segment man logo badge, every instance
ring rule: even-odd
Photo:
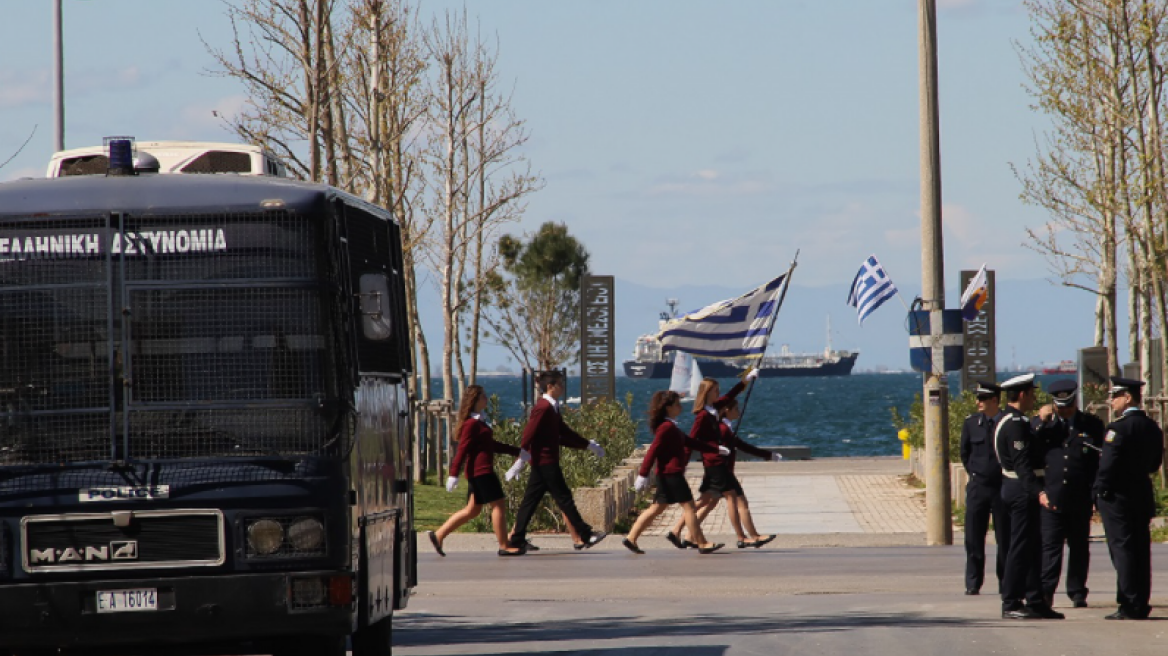
[[[138,545],[137,541],[119,541],[110,543],[113,560],[138,560]]]

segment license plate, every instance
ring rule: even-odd
[[[96,612],[102,613],[148,611],[158,611],[157,594],[157,589],[128,589],[126,590],[104,591],[97,592],[96,603]]]

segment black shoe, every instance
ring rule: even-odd
[[[589,537],[584,543],[583,546],[577,548],[590,548],[599,543],[607,537],[607,533],[600,531],[593,531]]]
[[[701,547],[697,544],[688,540],[682,540],[683,548],[693,549]]]
[[[737,541],[736,545],[738,549],[743,549],[748,547],[749,546],[753,546],[752,544],[744,542],[745,541]]]
[[[1117,611],[1104,617],[1109,620],[1145,620],[1149,617],[1147,613],[1139,613],[1127,608],[1120,606]]]
[[[1065,619],[1065,615],[1063,613],[1056,611],[1049,607],[1042,606],[1031,609],[1042,619],[1049,619],[1060,620]]]
[[[1017,619],[1022,620],[1039,619],[1042,617],[1032,609],[1028,607],[1023,607],[1011,610],[1002,610],[1002,619]]]
[[[724,547],[725,545],[721,543],[715,543],[712,547],[706,548],[698,547],[699,553],[704,555],[712,553]]]
[[[1088,604],[1086,600],[1082,598],[1077,598],[1072,600],[1073,608],[1087,608]]]
[[[526,551],[521,548],[517,551],[510,551],[503,549],[498,550],[497,555],[501,557],[512,557],[521,556],[525,555]]]
[[[435,550],[440,556],[445,557],[446,555],[443,550],[441,544],[437,538],[434,531],[427,531],[427,534]]]
[[[525,543],[523,547],[522,547],[524,551],[529,552],[539,551],[541,549],[528,540]]]
[[[626,538],[621,542],[625,547],[634,553],[642,556],[645,552],[641,549],[634,543]]]
[[[765,537],[759,536],[757,538],[752,544],[755,548],[760,548],[776,539],[777,535],[773,534]]]
[[[678,536],[672,532],[668,532],[666,535],[666,539],[678,549],[685,549],[686,547],[682,540]]]
[[[964,593],[967,596],[976,596],[980,594],[979,590],[970,588],[971,589],[966,589]]]

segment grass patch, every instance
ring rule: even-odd
[[[1151,537],[1152,541],[1157,543],[1168,542],[1168,526],[1163,526],[1159,527],[1153,527],[1151,530]]]
[[[923,489],[926,487],[925,482],[921,480],[912,474],[908,474],[901,477],[903,482],[910,487],[918,489]]]
[[[965,521],[966,510],[965,506],[958,507],[955,502],[953,502],[952,509],[952,520],[954,525],[964,527]]]
[[[443,485],[436,485],[415,483],[414,490],[415,527],[417,531],[436,530],[455,512],[465,506],[467,502],[466,491],[466,480],[460,480],[459,488],[452,492],[448,493]],[[473,532],[473,522],[460,528],[458,532]],[[429,476],[426,480],[434,480],[436,476]]]

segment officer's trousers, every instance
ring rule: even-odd
[[[1029,497],[1018,479],[1005,478],[1003,482],[1001,496],[1009,511],[1011,534],[1002,585],[1002,610],[1018,610],[1024,599],[1029,606],[1040,607],[1045,605],[1040,579],[1041,559],[1039,517],[1039,505],[1037,500]]]
[[[991,482],[980,476],[971,476],[966,488],[966,503],[964,541],[966,556],[965,589],[979,591],[984,583],[986,537],[989,526],[989,521],[992,515],[997,547],[996,568],[999,595],[1001,593],[1010,538],[1010,520],[1006,505],[1002,498],[1000,480]]]
[[[1040,517],[1042,559],[1041,582],[1043,591],[1047,598],[1052,598],[1059,584],[1063,561],[1064,543],[1068,552],[1067,565],[1066,594],[1073,600],[1085,600],[1089,591],[1086,585],[1090,560],[1089,545],[1091,506],[1089,500],[1069,508],[1054,512],[1042,507]]]
[[[1111,559],[1117,574],[1117,602],[1121,607],[1135,615],[1147,615],[1151,589],[1151,554],[1150,517],[1143,504],[1136,503],[1122,495],[1114,494],[1109,501],[1098,497],[1096,504],[1102,517]]]

